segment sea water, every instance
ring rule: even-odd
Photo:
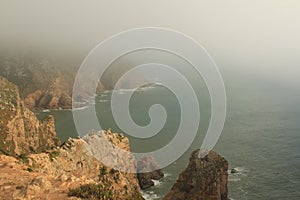
[[[221,136],[214,150],[226,158],[229,162],[229,168],[237,168],[239,173],[229,175],[228,181],[229,195],[231,199],[300,199],[300,110],[299,97],[296,89],[275,87],[274,84],[255,81],[251,83],[241,79],[239,83],[234,82],[229,79],[225,83],[227,91],[228,108],[225,126]],[[133,119],[139,126],[146,126],[150,121],[148,111],[151,105],[158,103],[165,107],[168,114],[168,118],[164,127],[156,136],[146,139],[140,139],[127,135],[130,139],[131,150],[135,152],[146,152],[161,148],[165,145],[175,136],[180,120],[180,107],[176,97],[166,88],[160,86],[141,90],[134,93],[130,103],[130,111]],[[161,199],[170,189],[187,165],[190,153],[201,145],[203,137],[208,126],[210,115],[210,105],[209,96],[207,92],[197,93],[200,103],[201,117],[198,134],[190,148],[175,162],[164,169],[165,178],[155,182],[155,186],[142,192],[146,199]],[[111,112],[111,91],[106,91],[95,97],[95,105],[88,105],[82,112],[88,111],[92,106],[96,106],[98,119],[103,129],[111,128],[115,132],[124,132],[116,124]],[[46,115],[51,114],[55,116],[57,133],[63,141],[70,137],[77,137],[73,121],[72,112],[68,110],[53,110],[48,113],[39,113],[38,117],[42,118]],[[87,119],[86,127],[92,129],[89,124]],[[196,89],[202,91],[201,87]]]

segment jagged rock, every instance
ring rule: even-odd
[[[153,180],[159,180],[164,177],[164,174],[158,163],[154,160],[154,158],[149,156],[141,159],[137,162],[137,170],[138,174],[137,175],[140,187],[143,189],[146,189],[151,187],[155,185],[154,184]]]
[[[86,140],[70,138],[59,148],[50,150],[45,153],[31,154],[26,157],[27,163],[10,156],[0,155],[0,196],[6,196],[10,199],[55,199],[59,200],[66,199],[76,199],[73,197],[69,197],[68,193],[70,189],[76,189],[82,185],[91,184],[98,184],[107,186],[113,193],[113,199],[118,200],[132,199],[133,200],[143,200],[136,175],[132,173],[121,172],[104,165],[92,155],[86,147]],[[109,137],[114,144],[124,149],[130,149],[128,139],[110,131],[103,131],[103,133]],[[119,155],[115,155],[117,160],[120,160],[125,163],[128,162],[127,158]]]
[[[22,154],[32,152],[39,152],[56,147],[58,145],[60,145],[60,141],[56,135],[54,124],[54,119],[52,115],[41,121],[38,120],[34,113],[24,106],[24,104],[21,100],[17,86],[11,83],[4,78],[0,77],[0,93],[1,97],[0,102],[0,114],[1,118],[0,125],[0,150],[8,154]]]
[[[178,180],[174,185],[171,190],[163,199],[166,200],[216,200],[227,200],[228,198],[227,182],[228,174],[228,162],[222,157],[216,153],[212,151],[205,157],[201,159],[199,157],[199,150],[195,150],[191,155],[189,163],[187,167],[179,176]]]
[[[72,100],[71,96],[72,86],[72,81],[68,82],[66,82],[64,78],[63,80],[60,76],[51,81],[50,85],[45,89],[41,90],[37,90],[27,95],[24,100],[27,107],[31,108],[48,109],[57,109],[61,108],[70,109],[72,106]]]
[[[72,94],[74,81],[80,62],[74,65],[74,63],[70,64],[63,63],[59,63],[41,57],[37,55],[7,56],[0,55],[0,75],[6,78],[18,86],[20,91],[20,95],[24,102],[26,107],[30,109],[68,109],[72,108]],[[101,83],[98,84],[97,92],[103,91],[103,87]]]
[[[237,168],[232,168],[230,171],[231,174],[234,174],[239,172]]]

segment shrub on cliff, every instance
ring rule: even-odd
[[[78,187],[80,188],[71,189],[68,194],[69,196],[73,196],[85,199],[98,199],[109,200],[113,199],[113,191],[108,187],[104,185],[96,184],[88,184]]]

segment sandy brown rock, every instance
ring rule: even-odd
[[[191,155],[189,163],[187,167],[179,176],[178,180],[174,185],[171,190],[163,199],[166,200],[227,200],[228,198],[227,182],[228,174],[228,162],[222,157],[216,153],[212,151],[205,157],[201,159],[197,156],[199,155],[199,150],[195,150]]]
[[[0,198],[5,196],[5,199],[67,199],[75,199],[77,198],[68,196],[69,189],[75,189],[86,184],[97,184],[109,186],[113,194],[113,199],[118,200],[132,199],[133,200],[143,200],[139,187],[137,179],[135,174],[122,172],[113,169],[105,166],[90,154],[86,148],[84,139],[74,139],[70,138],[60,147],[46,153],[34,154],[30,154],[24,159],[18,159],[8,156],[0,155]],[[115,133],[104,131],[109,137],[114,144],[119,145],[120,148],[129,149],[128,139],[123,136],[120,142],[120,136]],[[116,159],[125,160],[126,158],[116,156]]]
[[[63,188],[59,188],[60,182],[49,176],[35,172],[28,172],[28,166],[21,161],[9,156],[0,155],[0,191],[0,200],[14,200],[49,199],[67,199],[67,192]]]
[[[50,59],[39,55],[34,55],[29,53],[28,55],[0,55],[0,76],[4,77],[19,87],[20,95],[26,106],[30,109],[34,108],[41,109],[71,108],[71,98],[73,83],[77,69],[73,64],[67,62]]]
[[[31,108],[48,109],[57,109],[61,108],[70,109],[72,106],[72,99],[71,97],[73,82],[72,80],[65,80],[65,79],[61,77],[57,77],[57,78],[52,79],[48,87],[42,90],[41,89],[37,90],[32,93],[28,94],[25,98],[24,101],[27,107]]]
[[[56,135],[54,124],[54,119],[52,115],[48,117],[42,121],[39,121],[33,112],[32,112],[25,106],[20,97],[18,87],[1,77],[0,78],[0,147],[1,151],[12,155],[33,152],[39,152],[56,147],[60,142]]]
[[[74,61],[74,57],[71,61],[54,59],[34,54],[2,55],[6,53],[4,51],[0,56],[0,76],[4,77],[14,84],[18,86],[21,98],[24,102],[27,108],[32,109],[70,109],[72,106],[72,98],[73,86],[77,71],[82,60]],[[97,92],[103,91],[103,87],[100,82],[97,89]],[[86,96],[82,95],[85,100],[94,94]]]

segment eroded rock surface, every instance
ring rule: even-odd
[[[191,155],[189,163],[187,167],[179,176],[178,180],[174,185],[171,190],[163,199],[166,200],[227,200],[228,198],[227,182],[228,178],[228,162],[223,157],[212,151],[205,157],[201,159],[198,157],[199,153],[199,150],[195,150]]]
[[[50,116],[43,120],[42,121],[38,120],[34,113],[29,110],[24,104],[20,97],[18,87],[13,84],[2,77],[0,77],[0,146],[0,150],[5,153],[13,155],[18,153],[18,155],[31,152],[41,152],[55,147],[60,144],[60,141],[56,135],[53,116]]]
[[[118,171],[104,165],[91,155],[83,139],[76,139],[70,138],[60,147],[45,153],[35,154],[31,154],[22,159],[18,159],[0,154],[0,199],[62,199],[77,199],[68,195],[70,190],[78,188],[83,185],[89,184],[105,186],[110,191],[110,195],[109,199],[123,200],[127,199],[138,200],[143,200],[140,190],[137,179],[135,174]],[[115,133],[105,131],[113,143],[118,144],[120,148],[129,149],[127,138],[123,137],[124,143],[120,140],[120,136]],[[127,159],[116,155],[115,160]]]
[[[138,173],[137,175],[139,182],[139,184],[142,189],[146,189],[151,187],[154,186],[154,181],[152,180],[159,180],[163,178],[164,176],[164,174],[158,163],[155,161],[153,157],[145,157],[137,162],[137,169]]]

